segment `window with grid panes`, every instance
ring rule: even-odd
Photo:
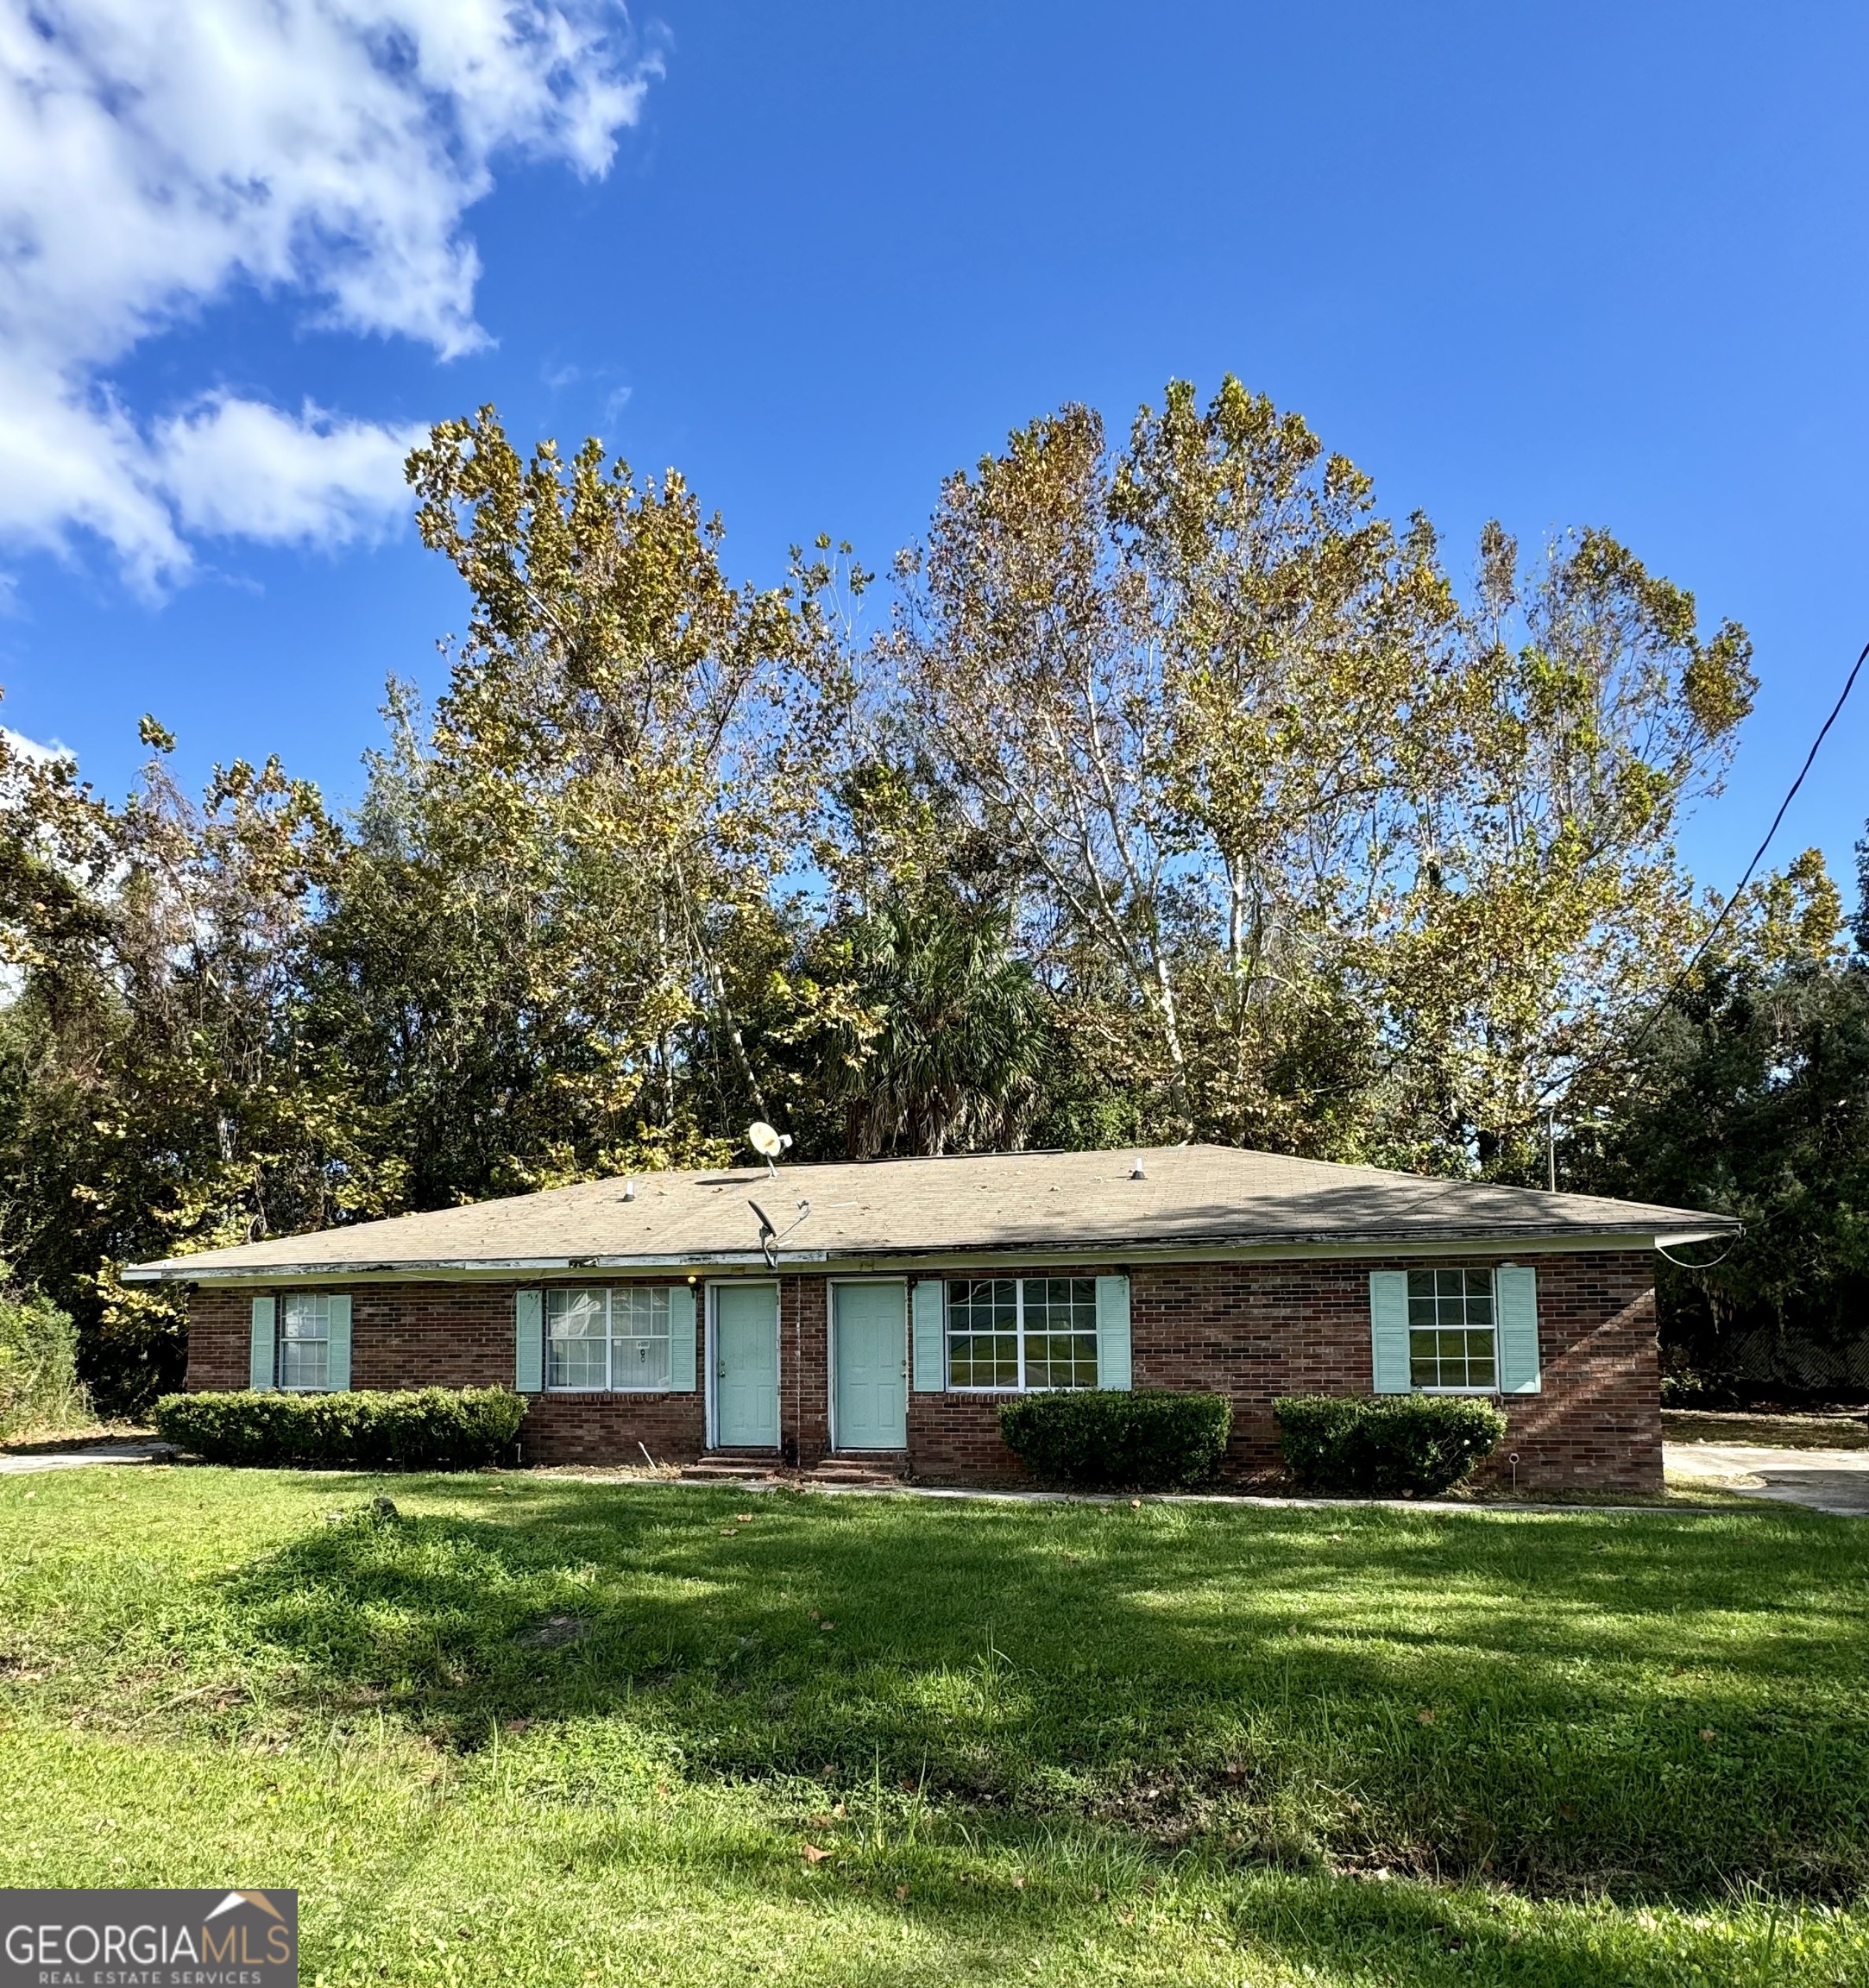
[[[1093,1387],[1098,1384],[1096,1283],[1094,1279],[1002,1279],[952,1280],[947,1288],[948,1388],[1003,1390]]]
[[[547,1327],[547,1388],[602,1390],[607,1384],[608,1360],[606,1293],[602,1291],[555,1290],[546,1293]]]
[[[324,1391],[329,1384],[330,1300],[327,1294],[289,1293],[280,1304],[278,1348],[278,1387],[282,1390]]]
[[[610,1291],[610,1387],[620,1391],[666,1391],[670,1381],[670,1293],[666,1287],[633,1287]]]
[[[954,1280],[949,1284],[947,1292],[948,1385],[951,1388],[1018,1388],[1019,1375],[1017,1284],[1013,1279]]]
[[[1493,1274],[1488,1268],[1438,1268],[1408,1272],[1409,1343],[1412,1385],[1417,1388],[1489,1391],[1497,1386],[1496,1329]]]
[[[665,1391],[670,1384],[670,1294],[665,1287],[632,1287],[608,1290],[551,1291],[546,1293],[547,1387],[581,1391]]]

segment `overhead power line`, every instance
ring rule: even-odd
[[[1791,803],[1804,783],[1826,738],[1843,710],[1869,657],[1869,644],[1865,645],[1847,676],[1838,698],[1815,737],[1801,768],[1784,795],[1762,840],[1736,884],[1692,955],[1629,1041],[1617,1051],[1618,1056],[1631,1056],[1691,978],[1741,896],[1773,840]],[[1603,1055],[1588,1060],[1551,1084],[1539,1095],[1539,1106],[1587,1071],[1601,1066]],[[1551,1138],[1551,1160],[1555,1186],[1555,1138]]]

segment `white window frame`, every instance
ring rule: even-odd
[[[1048,1392],[1085,1392],[1096,1390],[1101,1381],[1099,1344],[1092,1356],[1098,1370],[1089,1383],[1070,1386],[1057,1383],[1031,1384],[1027,1380],[1026,1357],[1025,1286],[1029,1281],[1062,1281],[1090,1285],[1092,1293],[1092,1324],[1089,1335],[1096,1345],[1095,1278],[1069,1277],[1062,1280],[1042,1274],[1031,1276],[1016,1274],[1009,1277],[986,1276],[942,1279],[943,1333],[942,1341],[944,1392],[987,1395]],[[953,1379],[952,1339],[955,1336],[951,1300],[952,1287],[955,1282],[992,1283],[1010,1280],[1015,1288],[1015,1328],[1017,1380],[1016,1384],[956,1384]]]
[[[274,1375],[276,1391],[312,1393],[331,1392],[330,1382],[330,1292],[290,1292],[282,1293],[277,1307],[274,1350]],[[294,1345],[318,1344],[323,1348],[323,1375],[316,1383],[296,1381],[288,1383],[284,1380],[288,1318],[293,1305],[312,1303],[323,1307],[323,1334],[318,1339],[297,1339],[291,1342]]]
[[[1413,1337],[1415,1331],[1440,1331],[1444,1327],[1415,1327],[1411,1321],[1408,1326],[1408,1355],[1410,1368],[1410,1392],[1420,1394],[1488,1397],[1498,1394],[1500,1367],[1499,1318],[1496,1266],[1436,1262],[1415,1267],[1425,1271],[1458,1270],[1464,1276],[1482,1269],[1487,1278],[1491,1296],[1494,1381],[1489,1385],[1417,1385],[1413,1379]],[[1459,1329],[1469,1332],[1488,1329],[1464,1325]]]
[[[672,1392],[667,1373],[657,1385],[644,1387],[619,1383],[615,1370],[615,1295],[620,1292],[647,1291],[663,1299],[665,1344],[672,1349],[672,1333],[667,1316],[670,1303],[667,1287],[621,1285],[608,1287],[578,1285],[549,1288],[544,1295],[543,1341],[543,1392],[570,1394],[609,1393],[642,1395],[664,1394]],[[556,1383],[552,1381],[552,1300],[594,1295],[602,1299],[603,1381],[600,1383]],[[626,1343],[645,1336],[632,1333],[624,1335]]]

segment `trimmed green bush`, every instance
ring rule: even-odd
[[[1213,1393],[1163,1391],[1083,1390],[1035,1394],[1004,1402],[997,1410],[1001,1432],[1007,1444],[1042,1480],[1073,1488],[1185,1489],[1211,1482],[1218,1471],[1230,1429],[1231,1406],[1229,1398]]]
[[[523,1397],[501,1388],[346,1392],[308,1395],[250,1391],[170,1394],[158,1401],[153,1415],[162,1438],[211,1463],[241,1465],[347,1467],[370,1469],[469,1469],[500,1462],[507,1456],[526,1409]]]
[[[1376,1397],[1307,1396],[1279,1399],[1274,1404],[1284,1460],[1304,1489],[1323,1493],[1376,1496],[1436,1495],[1447,1491],[1496,1448],[1507,1429],[1507,1417],[1489,1400],[1467,1397],[1395,1393]]]

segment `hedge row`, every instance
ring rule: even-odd
[[[1488,1400],[1431,1394],[1375,1397],[1306,1396],[1280,1399],[1274,1403],[1284,1460],[1304,1489],[1322,1493],[1378,1496],[1436,1495],[1451,1488],[1497,1446],[1506,1432],[1507,1417]]]
[[[239,1465],[300,1465],[386,1469],[465,1470],[507,1460],[526,1406],[522,1396],[500,1387],[455,1390],[432,1387],[415,1391],[337,1393],[307,1395],[272,1392],[197,1393],[166,1395],[154,1406],[154,1422],[161,1438],[211,1463]]]
[[[1001,1403],[997,1412],[1004,1441],[1041,1479],[1070,1488],[1167,1490],[1192,1488],[1211,1481],[1218,1473],[1230,1430],[1231,1404],[1227,1397],[1213,1393],[1161,1391],[1082,1390],[1032,1395]]]

